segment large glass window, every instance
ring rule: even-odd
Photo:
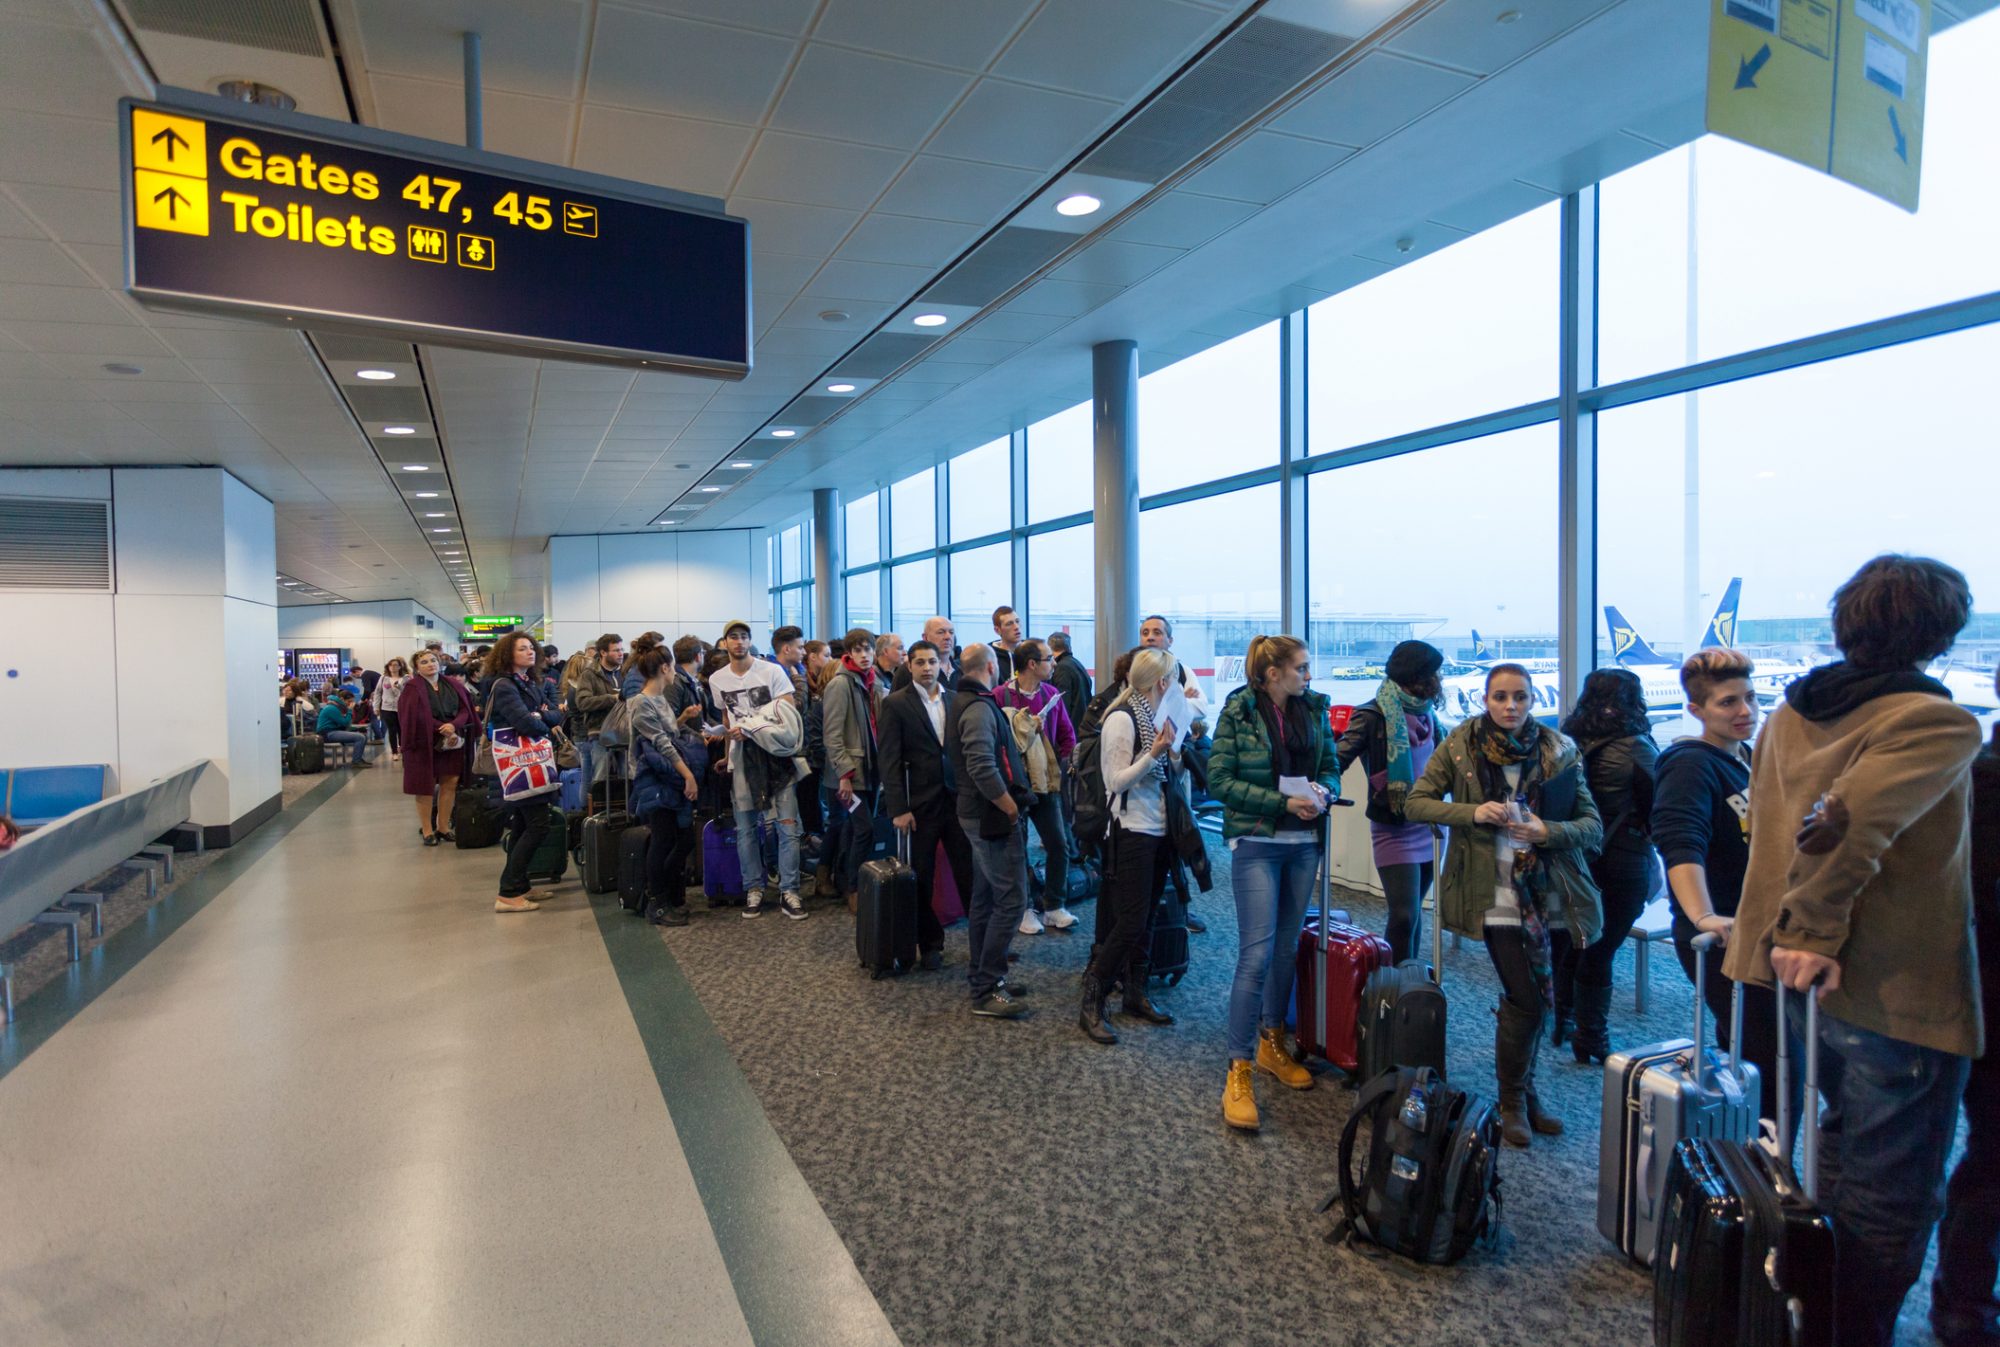
[[[781,583],[791,584],[805,578],[805,567],[804,562],[806,525],[800,524],[786,529],[781,536],[780,549]]]
[[[1004,437],[952,459],[949,464],[949,537],[954,543],[1006,531],[1011,521],[1011,441]]]
[[[1027,480],[1028,524],[1091,510],[1093,463],[1091,404],[1087,401],[1030,426],[1027,432]]]
[[[1070,634],[1074,653],[1088,666],[1093,666],[1096,658],[1093,535],[1091,524],[1032,536],[1028,540],[1028,572],[1029,610],[1024,616],[1024,628],[1039,639],[1059,630]]]
[[[1934,556],[1966,572],[1978,606],[1990,610],[2000,590],[2000,558],[1992,548],[1988,502],[2000,491],[2000,466],[1988,379],[2000,363],[2000,327],[1986,327],[1618,409],[1599,417],[1599,599],[1623,619],[1599,632],[1599,663],[1623,662],[1644,679],[1662,734],[1693,730],[1680,718],[1681,694],[1672,669],[1690,650],[1719,639],[1745,650],[1757,660],[1759,691],[1771,703],[1801,672],[1835,657],[1828,608],[1833,591],[1865,560],[1891,550]],[[2000,619],[1976,617],[1951,656],[1934,667],[1958,700],[1991,724],[1995,707],[1993,666],[2000,651]]]
[[[1251,636],[1278,630],[1280,606],[1279,490],[1272,484],[1142,513],[1139,538],[1141,612],[1166,616],[1172,625],[1173,652],[1198,679],[1214,710],[1224,695],[1243,683],[1243,660]],[[1137,644],[1137,630],[1120,639]]]
[[[1143,377],[1138,386],[1142,451],[1139,458],[1139,486],[1147,496],[1275,464],[1278,460],[1281,418],[1279,324],[1273,322]]]
[[[850,577],[846,580],[847,621],[850,627],[859,626],[874,631],[880,631],[881,603],[881,572],[873,570]]]
[[[879,513],[880,493],[871,493],[863,497],[846,502],[844,507],[845,537],[844,566],[851,568],[871,565],[880,560]]]
[[[905,636],[906,644],[920,636],[924,623],[938,612],[936,585],[936,565],[934,559],[927,558],[895,567],[892,574],[892,601],[894,606],[889,629]]]
[[[928,469],[894,484],[890,489],[891,548],[893,557],[934,548],[937,543],[936,520],[935,469]]]
[[[1375,696],[1388,652],[1402,639],[1423,639],[1444,653],[1444,719],[1452,724],[1478,711],[1483,693],[1481,661],[1507,659],[1529,665],[1546,718],[1557,714],[1556,635],[1558,593],[1557,428],[1547,424],[1316,474],[1310,479],[1308,509],[1312,535],[1338,544],[1311,548],[1308,565],[1309,634],[1314,686],[1338,704],[1358,704]],[[1631,501],[1632,508],[1651,510],[1653,498]]]
[[[1560,235],[1559,206],[1553,202],[1311,306],[1307,313],[1308,449],[1323,453],[1557,396]]]
[[[950,566],[950,604],[948,609],[959,643],[988,642],[993,638],[992,613],[999,605],[1013,606],[1011,545],[1005,542],[951,554]]]
[[[1992,222],[2000,213],[2000,141],[1991,132],[2000,121],[2000,18],[1985,15],[1936,36],[1931,43],[1924,111],[1921,208],[1914,215],[1836,179],[1753,148],[1712,136],[1605,180],[1600,193],[1600,372],[1607,383],[2000,289],[2000,250],[1993,246]]]

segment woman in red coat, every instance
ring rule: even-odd
[[[411,658],[416,675],[409,679],[396,705],[403,739],[403,792],[415,797],[424,846],[437,846],[441,840],[454,840],[449,830],[459,778],[469,774],[479,712],[473,695],[460,678],[443,675],[436,651],[424,650]],[[433,820],[443,823],[442,830],[433,830]]]

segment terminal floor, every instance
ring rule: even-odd
[[[1100,1049],[1075,1031],[1073,993],[1088,936],[1023,938],[1017,974],[1037,1011],[1021,1023],[976,1022],[966,1013],[963,926],[951,933],[946,972],[871,983],[853,967],[851,919],[823,905],[804,924],[699,911],[691,927],[660,932],[567,884],[541,913],[501,918],[489,910],[499,853],[420,848],[391,774],[366,772],[317,792],[211,868],[205,891],[111,941],[97,984],[47,989],[0,1040],[0,1341],[26,1344],[331,1343],[1001,1344],[1562,1344],[1649,1340],[1649,1280],[1613,1256],[1594,1230],[1598,1072],[1545,1056],[1541,1080],[1571,1134],[1503,1158],[1506,1236],[1454,1269],[1419,1269],[1326,1246],[1314,1205],[1331,1185],[1334,1148],[1351,1095],[1331,1078],[1301,1095],[1259,1084],[1265,1132],[1233,1135],[1219,1122],[1223,1009],[1235,946],[1224,854],[1189,978],[1160,998],[1182,1021]],[[1490,1081],[1492,976],[1482,951],[1447,951],[1454,1074]],[[1670,953],[1655,951],[1652,1014],[1634,1017],[1625,959],[1614,1031],[1622,1042],[1680,1033],[1691,999]],[[1927,1345],[1918,1287],[1899,1342]],[[1343,896],[1364,924],[1381,918],[1365,895]]]

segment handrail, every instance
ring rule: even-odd
[[[0,938],[28,924],[78,886],[134,857],[147,845],[190,819],[192,789],[210,761],[201,759],[134,790],[106,798],[25,835],[0,856]]]

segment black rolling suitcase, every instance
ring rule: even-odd
[[[634,821],[618,837],[617,887],[621,905],[625,910],[643,914],[647,905],[646,861],[650,843],[650,826]]]
[[[457,849],[480,849],[496,845],[501,841],[506,805],[499,795],[497,783],[490,778],[470,777],[461,781],[454,803],[450,823]]]
[[[1432,920],[1432,963],[1414,958],[1373,971],[1364,985],[1358,1022],[1358,1081],[1363,1083],[1398,1067],[1429,1067],[1445,1079],[1447,1001],[1441,986],[1443,952],[1442,921]]]
[[[313,774],[322,771],[324,766],[324,743],[317,734],[301,732],[294,734],[287,746],[285,764],[288,771],[294,774]]]
[[[914,967],[917,961],[917,905],[919,901],[916,876],[907,859],[908,834],[898,832],[897,855],[865,862],[859,868],[856,916],[856,947],[860,966],[877,979]]]
[[[620,837],[632,828],[634,821],[623,806],[595,812],[584,820],[577,859],[581,878],[586,891],[594,894],[611,892],[619,887]]]
[[[1189,931],[1187,925],[1187,909],[1170,883],[1153,909],[1148,962],[1148,977],[1164,980],[1170,985],[1178,984],[1187,971],[1190,959]]]
[[[1831,1220],[1814,1200],[1819,1134],[1817,1076],[1817,993],[1807,992],[1804,1179],[1795,1175],[1790,1155],[1789,1096],[1789,1032],[1785,1029],[1783,988],[1777,990],[1779,1024],[1778,1137],[1748,1142],[1700,1138],[1683,1140],[1675,1147],[1668,1170],[1660,1249],[1654,1265],[1654,1340],[1657,1347],[1819,1347],[1834,1341],[1836,1250]]]
[[[546,806],[548,830],[529,862],[527,876],[531,883],[558,883],[566,876],[570,858],[568,839],[569,820],[564,810],[558,805],[551,803]],[[515,835],[510,828],[502,839],[502,844],[511,847]]]

